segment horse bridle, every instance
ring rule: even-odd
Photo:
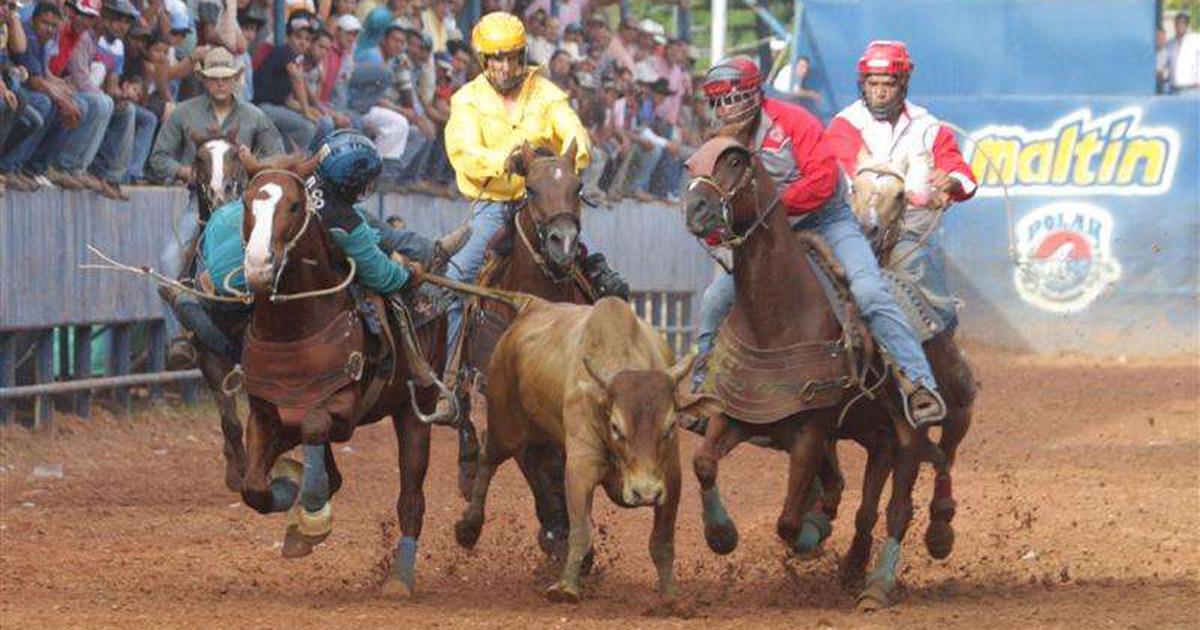
[[[723,239],[714,246],[735,248],[743,244],[757,229],[761,227],[780,204],[782,193],[778,191],[774,199],[765,210],[760,209],[756,210],[756,219],[744,233],[738,235],[734,228],[732,216],[732,201],[748,186],[752,187],[756,200],[758,190],[756,157],[758,153],[742,147],[747,153],[750,159],[743,173],[728,192],[710,175],[694,175],[688,183],[688,190],[693,191],[699,186],[703,185],[714,191],[720,200],[721,211],[718,217],[720,224],[718,229]]]
[[[282,173],[295,180],[305,192],[304,202],[305,206],[305,216],[302,225],[284,246],[272,283],[272,287],[268,299],[273,303],[320,297],[335,294],[347,288],[356,276],[356,263],[352,257],[346,256],[350,269],[343,280],[331,287],[292,294],[283,294],[278,292],[278,285],[289,259],[289,253],[305,234],[314,217],[319,224],[322,220],[310,198],[313,196],[305,182],[300,176],[289,171],[278,169],[267,169],[255,175]],[[235,295],[249,297],[247,293],[241,292],[231,286],[232,278],[238,271],[242,271],[244,266],[239,266],[227,273],[222,282],[223,289]],[[247,243],[243,234],[242,243],[244,248]]]
[[[513,217],[514,227],[520,239],[533,258],[535,263],[546,277],[556,284],[561,284],[577,279],[578,271],[575,261],[565,270],[560,270],[550,263],[538,248],[533,245],[520,222],[520,214],[528,208],[531,202],[531,198],[535,196],[534,191],[527,187],[525,198]],[[547,226],[564,217],[569,219],[574,225],[578,235],[582,230],[579,214],[571,210],[562,210],[552,214],[543,222],[539,222],[531,216],[541,248],[545,248],[547,241]],[[541,161],[556,161],[556,157],[547,156],[534,159],[530,166],[530,171],[533,165]]]
[[[878,235],[878,242],[880,249],[889,248],[899,236],[899,227],[903,222],[899,219],[886,226],[881,226]],[[865,173],[897,179],[903,184],[905,180],[904,175],[894,169],[883,166],[865,166],[856,171],[855,178]],[[877,202],[881,194],[877,189],[871,193],[869,202],[873,204]]]

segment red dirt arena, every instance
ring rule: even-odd
[[[974,422],[956,465],[957,547],[946,561],[931,561],[922,544],[932,473],[926,465],[914,498],[919,508],[901,556],[906,597],[892,609],[868,615],[855,611],[854,594],[837,585],[837,559],[850,540],[864,458],[856,444],[840,446],[849,485],[825,556],[806,562],[787,557],[773,530],[786,476],[784,456],[744,444],[721,465],[721,484],[741,533],[741,547],[725,558],[710,553],[702,538],[697,487],[688,460],[699,439],[684,437],[685,481],[676,545],[681,601],[669,611],[657,605],[647,543],[652,512],[617,510],[597,492],[597,561],[579,606],[550,604],[541,593],[558,576],[537,548],[532,499],[513,463],[497,475],[483,535],[475,552],[460,550],[453,540],[453,524],[464,505],[455,487],[455,439],[451,430],[436,428],[426,490],[428,505],[417,565],[417,595],[410,601],[391,600],[378,590],[395,536],[396,444],[387,423],[366,428],[335,450],[346,481],[335,501],[335,533],[309,557],[290,561],[279,557],[284,515],[260,516],[224,487],[218,423],[214,408],[152,407],[127,418],[99,414],[91,423],[61,417],[48,435],[4,426],[0,454],[0,620],[2,628],[134,627],[364,628],[373,627],[620,627],[973,628],[1195,628],[1200,615],[1200,367],[1194,359],[1126,362],[1023,357],[972,347],[967,351],[982,385]]]

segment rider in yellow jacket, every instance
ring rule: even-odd
[[[576,168],[581,171],[589,162],[590,139],[585,127],[569,103],[568,96],[547,78],[527,65],[525,29],[520,20],[509,13],[495,12],[484,16],[473,30],[472,41],[484,71],[453,94],[445,135],[446,152],[455,170],[459,189],[471,202],[471,237],[451,260],[447,275],[457,281],[474,282],[483,264],[488,242],[503,227],[514,205],[525,197],[524,178],[505,171],[506,160],[526,142],[561,153],[574,142],[576,149]],[[594,284],[598,294],[628,298],[628,285],[606,265],[603,255],[593,252],[583,260],[583,272]],[[457,354],[462,312],[461,298],[456,298],[449,308],[448,346]],[[447,383],[454,383],[458,362],[454,357],[447,364]],[[439,412],[445,412],[447,404],[439,404]]]

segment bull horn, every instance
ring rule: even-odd
[[[694,363],[698,355],[696,352],[691,352],[669,369],[668,374],[674,384],[676,385],[689,375],[692,369]]]
[[[612,376],[603,374],[597,367],[593,365],[589,358],[583,357],[583,363],[585,368],[590,376],[606,391],[609,389],[612,381]]]

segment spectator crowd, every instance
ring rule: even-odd
[[[191,184],[196,143],[207,137],[229,136],[263,156],[281,151],[312,150],[314,141],[335,128],[355,127],[373,137],[386,165],[380,188],[450,197],[457,194],[443,139],[451,95],[481,70],[471,45],[464,0],[287,0],[283,42],[274,44],[273,0],[38,0],[22,4],[0,0],[0,184],[25,192],[44,188],[89,189],[112,199],[128,199],[124,185]],[[699,146],[707,112],[693,67],[700,53],[683,39],[669,36],[664,25],[650,19],[619,19],[615,0],[560,0],[553,16],[549,0],[482,0],[482,14],[503,9],[522,17],[528,33],[527,61],[566,92],[592,137],[594,158],[584,175],[586,197],[599,204],[629,198],[641,201],[678,199],[683,161]]]

